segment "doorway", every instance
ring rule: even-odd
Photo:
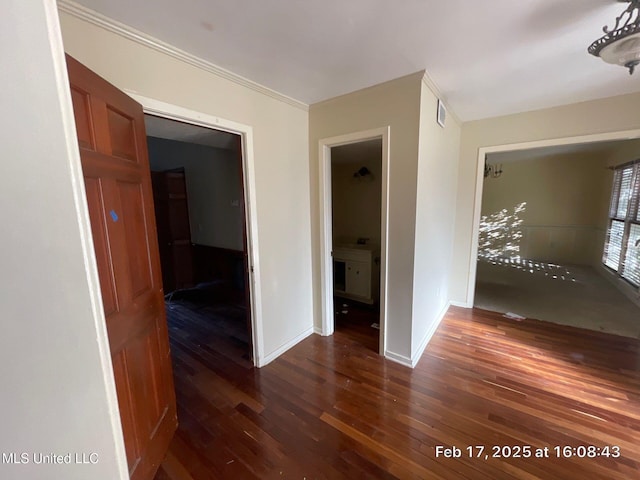
[[[343,329],[355,340],[370,346],[375,352],[385,355],[387,244],[389,131],[389,127],[320,140],[320,181],[321,235],[322,335],[332,335],[334,331]]]
[[[260,367],[265,366],[263,339],[262,304],[259,263],[257,259],[259,248],[259,243],[257,235],[257,218],[254,206],[256,204],[255,169],[253,151],[253,127],[163,102],[131,92],[126,93],[142,105],[146,116],[153,116],[191,126],[202,127],[209,132],[214,131],[231,134],[237,143],[237,151],[241,153],[238,160],[242,165],[242,183],[243,197],[237,200],[242,201],[244,224],[246,228],[245,239],[244,260],[248,273],[248,284],[245,289],[249,302],[246,307],[251,321],[251,362],[253,366]]]
[[[638,157],[640,141],[636,139],[567,144],[491,153],[486,154],[481,202],[474,300],[473,307],[499,312],[517,321],[529,318],[584,329],[640,339],[640,329],[636,320],[640,312],[638,298],[638,278],[635,285],[617,280],[612,269],[606,265],[607,247],[610,242],[611,205],[616,193],[614,173],[621,166]],[[627,251],[632,261],[640,253]]]
[[[332,237],[333,255],[334,324],[336,332],[342,332],[377,353],[379,349],[379,336],[380,312],[379,308],[381,209],[382,138],[331,147]]]
[[[244,200],[243,169],[241,139],[240,135],[146,114],[145,123],[153,187],[157,229],[168,323],[174,331],[198,331],[201,337],[206,336],[209,347],[226,355],[229,360],[245,367],[252,366],[252,332],[249,271]]]

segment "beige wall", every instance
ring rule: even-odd
[[[314,282],[316,294],[316,316],[319,329],[320,313],[319,223],[318,162],[318,143],[321,139],[390,125],[390,136],[388,256],[387,356],[401,362],[414,364],[434,331],[448,303],[450,274],[454,228],[456,175],[459,152],[460,127],[452,116],[443,130],[436,122],[437,98],[423,80],[423,72],[415,74],[321,103],[310,106],[310,156],[311,160],[314,255]]]
[[[348,162],[332,162],[332,206],[333,228],[332,232],[334,245],[348,243],[356,243],[358,238],[369,238],[368,243],[379,248],[381,236],[381,177],[382,173],[381,146],[377,156],[372,158],[353,159]],[[372,175],[362,178],[354,178],[353,173],[366,166]]]
[[[523,236],[520,242],[520,256],[528,259],[558,263],[592,265],[597,263],[601,257],[604,231],[603,212],[606,217],[608,197],[607,181],[610,177],[610,172],[606,167],[606,157],[601,153],[582,152],[578,153],[554,155],[538,158],[510,162],[508,157],[503,157],[503,174],[498,178],[488,178],[484,180],[481,212],[483,216],[495,215],[505,208],[511,213],[516,205],[526,202],[526,206],[520,217],[523,221],[521,229]]]
[[[621,141],[618,147],[610,151],[606,156],[608,165],[613,167],[632,161],[640,159],[640,139],[637,140],[633,140],[622,142]]]
[[[436,123],[437,98],[423,81],[421,88],[419,144],[419,160],[417,176],[417,203],[415,225],[415,254],[413,291],[413,329],[411,358],[415,363],[436,329],[448,304],[451,264],[454,253],[453,246],[455,211],[455,198],[460,139],[460,127],[453,115],[448,115],[444,129]]]
[[[5,115],[0,135],[3,151],[3,174],[0,178],[0,212],[3,222],[2,247],[0,251],[0,318],[3,324],[0,339],[0,377],[2,384],[0,419],[0,453],[28,454],[29,464],[0,463],[0,479],[77,480],[124,480],[128,475],[99,287],[86,202],[80,194],[83,183],[68,82],[54,1],[45,0],[10,0],[2,2],[0,56],[7,64],[0,78],[0,104]],[[33,453],[64,455],[98,453],[98,464],[33,464]]]
[[[309,170],[308,112],[255,90],[204,70],[68,14],[61,13],[62,32],[66,51],[119,88],[164,102],[251,126],[253,131],[256,189],[256,205],[251,206],[257,214],[259,247],[258,258],[261,277],[262,317],[264,324],[263,353],[268,356],[312,329],[313,310],[312,305]]]
[[[416,185],[421,81],[423,73],[412,75],[310,106],[309,116],[309,147],[311,184],[313,260],[314,314],[317,329],[321,328],[320,226],[319,207],[319,141],[322,139],[381,127],[390,126],[389,206],[388,285],[387,351],[403,358],[411,358],[412,305],[416,199]]]
[[[480,147],[503,145],[636,129],[640,129],[640,116],[637,111],[640,106],[640,94],[632,94],[519,114],[465,123],[462,128],[461,146],[457,188],[456,222],[451,292],[452,301],[462,304],[468,304],[470,300],[467,296],[469,284],[472,247],[473,218],[476,198],[476,177],[478,165],[478,151]]]
[[[185,168],[185,173],[191,234],[191,241],[196,244],[242,251],[244,249],[242,236],[244,220],[239,202],[242,200],[242,193],[238,155],[236,151],[152,137],[148,137],[149,157],[152,171],[160,171],[181,167]]]

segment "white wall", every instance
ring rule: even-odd
[[[264,325],[264,339],[262,349],[266,357],[311,331],[313,318],[309,189],[309,141],[308,114],[306,110],[200,68],[67,13],[61,13],[61,23],[65,49],[70,54],[119,88],[164,102],[251,126],[253,131],[257,204],[252,206],[258,218],[259,270],[261,274],[262,314]]]
[[[610,172],[607,168],[606,156],[602,152],[586,152],[559,154],[511,162],[507,153],[503,158],[503,174],[497,178],[485,178],[483,188],[481,215],[488,216],[498,214],[503,208],[511,212],[517,204],[526,203],[525,209],[520,216],[523,222],[520,228],[523,234],[520,244],[520,256],[527,259],[567,264],[595,265],[601,260],[605,225],[603,218],[608,210],[610,190]]]
[[[451,283],[451,300],[457,303],[468,304],[467,296],[470,277],[472,246],[473,217],[476,197],[476,179],[478,163],[478,149],[482,147],[520,143],[636,129],[640,128],[640,116],[638,112],[640,105],[640,94],[632,94],[530,112],[465,123],[462,127],[460,159],[458,174],[453,268]]]
[[[419,156],[417,179],[417,202],[416,213],[413,294],[413,329],[411,347],[411,361],[416,362],[436,329],[448,306],[450,274],[453,250],[456,180],[459,154],[460,136],[460,126],[453,116],[448,116],[444,129],[436,123],[437,98],[426,84],[422,82],[420,104]]]
[[[195,244],[243,251],[243,224],[244,220],[239,202],[243,199],[238,158],[238,153],[233,150],[216,148],[202,145],[152,137],[148,137],[149,157],[151,170],[160,171],[181,167],[185,168],[185,173],[191,234],[191,241]]]
[[[319,208],[319,140],[326,138],[383,127],[390,126],[389,206],[389,238],[387,248],[389,269],[387,273],[388,311],[386,334],[387,352],[397,359],[411,359],[411,345],[413,276],[413,257],[415,234],[416,182],[418,151],[418,129],[420,109],[420,93],[422,73],[418,73],[313,105],[309,112],[309,140],[311,183],[313,259],[313,276],[316,328],[321,329],[320,217]]]
[[[0,377],[2,384],[0,419],[0,453],[26,453],[31,463],[20,465],[0,463],[0,479],[75,480],[111,480],[128,478],[101,302],[85,201],[74,194],[83,184],[68,83],[54,0],[9,0],[3,3],[0,19],[0,56],[6,65],[0,78],[0,108],[4,114],[0,131],[4,157],[3,174],[0,178],[0,211],[4,226],[0,254],[0,317],[2,321],[0,340]],[[32,454],[80,454],[98,453],[98,464],[35,465]]]

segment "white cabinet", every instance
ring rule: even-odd
[[[357,296],[367,298],[371,297],[371,271],[370,264],[366,262],[352,261],[348,261],[346,267],[346,293]]]
[[[374,270],[374,250],[366,246],[355,246],[349,247],[341,246],[335,248],[333,252],[334,274],[334,293],[339,296],[352,299],[369,304],[373,304],[376,296],[374,290],[374,283],[372,274]]]

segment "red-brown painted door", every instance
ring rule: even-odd
[[[163,277],[164,291],[168,293],[174,290],[188,288],[194,286],[193,252],[189,214],[185,170],[182,168],[173,170],[158,172],[151,172],[159,247],[160,258]]]
[[[125,444],[131,480],[152,480],[177,426],[176,408],[153,206],[153,202],[142,106],[72,58],[67,55],[67,63],[91,224]]]

